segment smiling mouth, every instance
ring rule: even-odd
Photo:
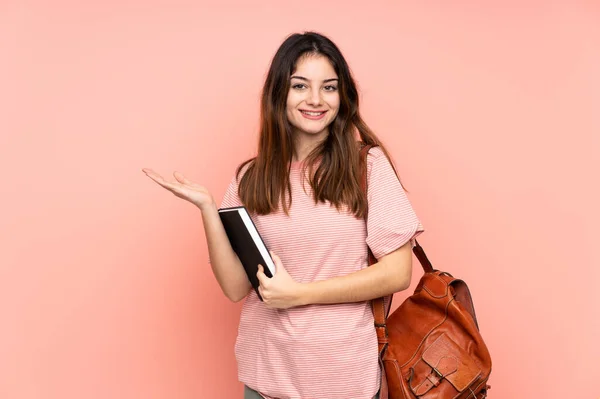
[[[300,110],[301,113],[305,115],[310,116],[317,117],[322,115],[328,111],[312,111]]]

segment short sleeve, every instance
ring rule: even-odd
[[[227,189],[224,195],[219,208],[224,208],[241,206],[241,201],[239,197],[238,191],[239,185],[236,176],[233,176]]]
[[[379,147],[374,147],[369,152],[367,158],[367,197],[368,201],[367,234],[366,241],[374,256],[378,259],[396,250],[417,236],[425,230],[418,219],[406,194],[395,173],[389,160]]]
[[[237,173],[234,174],[227,188],[223,197],[219,208],[224,208],[242,206],[243,204],[239,196],[239,183],[242,178],[248,169],[251,163],[247,163],[249,164],[244,165],[238,176]]]

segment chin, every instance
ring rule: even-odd
[[[299,131],[306,135],[309,135],[314,136],[322,134],[326,129],[308,129],[300,128]]]
[[[317,126],[313,124],[305,124],[301,123],[296,125],[295,124],[295,128],[300,131],[306,134],[313,135],[315,135],[323,133],[324,131],[328,131],[329,126],[330,128],[331,123],[321,124]]]

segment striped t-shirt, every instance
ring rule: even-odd
[[[377,340],[370,302],[302,306],[288,309],[268,309],[258,298],[252,289],[243,304],[235,347],[239,380],[268,399],[371,399],[378,392],[380,377]],[[281,210],[264,216],[250,215],[268,248],[280,257],[283,265],[295,281],[303,283],[327,279],[355,272],[368,266],[367,244],[377,259],[397,249],[420,233],[423,229],[387,158],[379,147],[370,149],[367,160],[368,186],[368,222],[358,219],[345,208],[338,210],[328,203],[315,204],[309,182],[302,184],[301,164],[293,164],[290,172],[292,203],[288,216]],[[237,181],[234,176],[220,207],[240,206]]]

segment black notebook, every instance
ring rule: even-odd
[[[245,207],[241,207],[223,208],[219,209],[219,215],[233,250],[237,255],[245,270],[250,282],[262,302],[262,298],[258,292],[259,282],[256,276],[259,264],[263,265],[264,272],[267,277],[273,277],[275,273],[275,265],[271,257],[265,244],[257,230]]]

